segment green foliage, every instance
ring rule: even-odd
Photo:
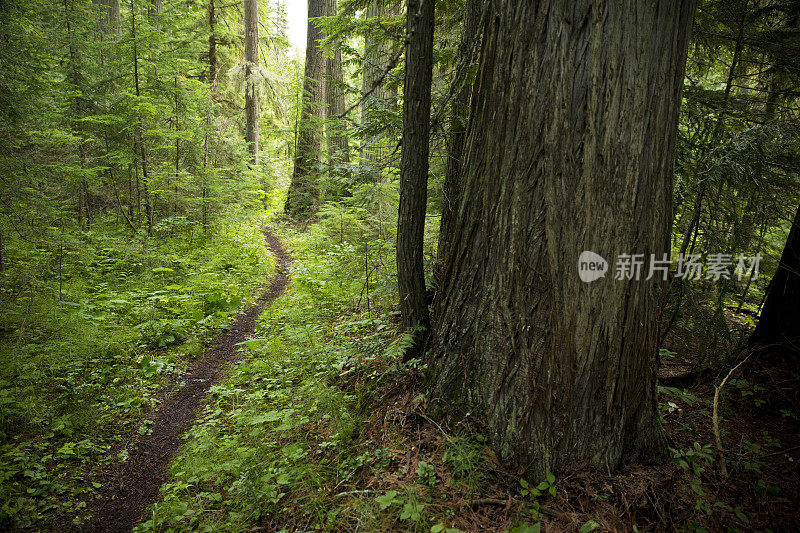
[[[416,473],[419,479],[419,483],[425,484],[432,487],[438,484],[439,480],[437,477],[435,469],[433,466],[424,461],[420,461],[417,466]]]
[[[228,323],[232,314],[264,283],[273,268],[272,256],[264,249],[263,239],[252,217],[228,217],[209,229],[205,237],[188,241],[185,228],[182,233],[132,244],[123,236],[110,231],[82,234],[83,255],[72,260],[61,281],[44,276],[23,289],[26,298],[14,303],[16,272],[6,272],[0,285],[3,302],[0,350],[4,354],[0,368],[0,456],[3,502],[0,518],[20,528],[56,520],[59,515],[72,515],[78,522],[99,489],[90,482],[92,468],[107,466],[110,448],[126,430],[147,434],[153,423],[145,417],[156,407],[158,394],[202,349],[203,343]],[[222,308],[206,308],[206,295],[220,293],[236,295]],[[58,301],[59,289],[65,301]]]
[[[681,468],[686,471],[694,474],[698,476],[704,472],[706,467],[713,463],[713,452],[710,444],[701,445],[696,441],[691,449],[683,450],[671,449],[674,459]]]
[[[442,459],[452,470],[452,482],[468,494],[480,493],[488,480],[485,466],[487,459],[487,445],[470,435],[457,435],[448,440],[448,448],[444,453]]]
[[[555,483],[556,479],[552,473],[548,473],[545,480],[541,481],[538,485],[534,486],[530,485],[525,479],[520,479],[520,484],[523,488],[520,492],[523,497],[529,497],[534,500],[544,494],[548,493],[552,496],[556,495]]]

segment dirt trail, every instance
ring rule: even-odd
[[[221,377],[228,363],[238,360],[242,355],[239,344],[247,339],[254,331],[256,320],[266,306],[282,294],[288,283],[288,269],[291,259],[278,238],[264,227],[263,234],[270,249],[277,259],[277,275],[265,293],[259,297],[255,304],[237,319],[231,330],[220,338],[206,350],[204,357],[184,375],[185,386],[171,390],[165,398],[155,415],[151,433],[137,439],[129,449],[129,458],[125,464],[119,465],[103,480],[102,499],[94,518],[81,530],[88,532],[128,532],[140,521],[143,511],[157,499],[160,487],[168,478],[167,468],[173,455],[182,444],[181,436],[189,429],[208,390]]]

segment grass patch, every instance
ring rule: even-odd
[[[226,216],[204,233],[201,228],[173,222],[159,224],[153,237],[117,235],[102,225],[80,236],[80,247],[69,248],[59,259],[40,255],[36,264],[16,265],[2,274],[0,296],[4,301],[0,339],[0,476],[1,526],[45,528],[67,518],[78,523],[100,487],[90,481],[89,471],[110,460],[108,452],[125,431],[148,432],[148,416],[159,403],[159,394],[191,360],[201,355],[206,341],[228,325],[232,316],[252,299],[258,287],[266,286],[275,267],[272,255],[264,248],[262,236],[255,224],[258,214]]]

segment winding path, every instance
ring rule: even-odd
[[[129,458],[125,464],[117,465],[114,471],[103,480],[102,498],[94,517],[82,530],[88,532],[128,532],[140,521],[143,511],[157,499],[160,487],[168,478],[168,465],[174,454],[182,444],[181,436],[189,429],[209,388],[220,379],[228,363],[238,360],[242,355],[240,344],[254,332],[256,320],[264,308],[283,293],[288,283],[288,269],[291,259],[278,238],[267,228],[261,228],[267,244],[277,260],[277,275],[265,293],[259,297],[255,304],[237,319],[230,331],[222,336],[205,352],[205,356],[184,375],[185,386],[170,391],[155,414],[151,433],[137,439],[129,450]]]

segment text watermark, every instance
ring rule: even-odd
[[[760,264],[762,257],[759,252],[754,255],[717,253],[705,255],[705,262],[700,254],[680,254],[675,262],[665,253],[660,258],[653,254],[648,257],[643,254],[631,254],[623,253],[616,256],[614,280],[646,280],[657,279],[666,280],[674,264],[673,278],[692,280],[711,280],[730,279],[735,276],[738,280],[751,275],[753,280],[758,278]],[[604,277],[609,269],[609,263],[600,255],[591,251],[583,251],[578,258],[578,271],[581,280],[588,283]]]

